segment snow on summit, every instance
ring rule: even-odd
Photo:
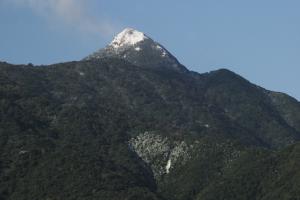
[[[138,31],[131,28],[126,28],[120,33],[116,36],[110,44],[110,46],[115,47],[113,48],[118,48],[127,45],[134,45],[148,38],[144,33]]]
[[[110,58],[120,58],[132,63],[137,66],[157,68],[162,67],[170,68],[175,69],[180,71],[184,71],[187,69],[179,63],[178,60],[161,45],[142,32],[131,28],[127,28],[115,36],[113,40],[104,48],[100,49],[84,58],[83,60],[95,60],[109,57]]]

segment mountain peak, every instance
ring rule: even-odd
[[[152,39],[142,32],[139,31],[132,28],[126,28],[115,36],[111,43],[104,48],[97,51],[85,58],[84,60],[95,60],[107,57],[111,57],[116,58],[123,59],[137,66],[151,68],[165,68],[174,69],[182,72],[187,70],[184,66],[180,64],[176,58],[166,49],[160,44]]]
[[[149,39],[145,34],[139,31],[132,28],[125,28],[124,30],[117,35],[109,45],[110,46],[114,47],[112,48],[117,48],[128,45],[131,46],[136,44],[147,39]]]

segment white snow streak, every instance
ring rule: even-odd
[[[171,160],[170,158],[167,162],[167,164],[165,168],[166,170],[167,175],[170,171],[171,165]]]

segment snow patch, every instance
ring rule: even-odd
[[[141,48],[140,47],[136,47],[135,50],[137,51],[141,51]]]
[[[119,48],[126,45],[134,45],[148,38],[144,33],[138,31],[131,28],[126,28],[120,33],[116,36],[110,44],[113,48]]]
[[[160,45],[156,45],[156,48],[162,50],[163,49]]]
[[[164,57],[168,56],[167,55],[166,51],[163,51],[161,56]]]
[[[166,170],[167,175],[170,171],[171,165],[171,160],[170,158],[167,162],[167,164],[165,168]]]
[[[167,56],[167,52],[163,47],[158,44],[157,43],[156,47],[159,51],[160,49],[161,55],[161,57],[166,57]]]

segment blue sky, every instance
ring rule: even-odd
[[[201,73],[220,68],[227,68],[243,76],[252,82],[272,90],[285,92],[300,100],[300,11],[300,0],[192,0],[188,1],[170,0],[153,0],[149,1],[137,0],[119,1],[111,0],[0,0],[0,59],[12,63],[22,63],[47,64],[75,60],[79,60],[94,51],[103,47],[112,40],[113,36],[126,27],[132,27],[144,32],[155,40],[162,44],[190,69]]]

